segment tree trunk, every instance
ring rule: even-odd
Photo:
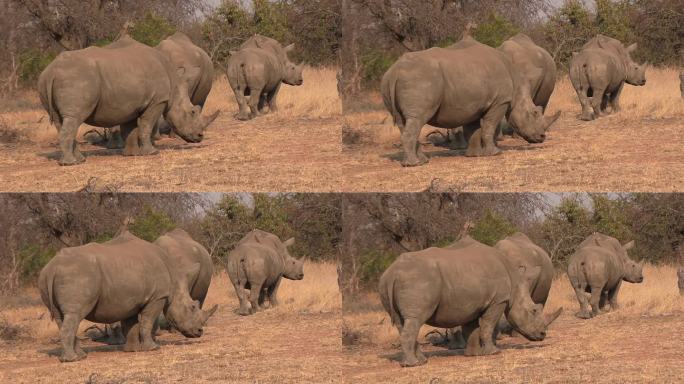
[[[354,105],[361,93],[361,65],[359,55],[359,46],[358,42],[359,32],[359,25],[358,21],[361,14],[360,9],[361,5],[354,0],[341,0],[341,37],[339,54],[340,56],[340,69],[337,75],[338,87],[344,113],[350,112],[354,109]]]

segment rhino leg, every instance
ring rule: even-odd
[[[122,326],[122,330],[126,338],[126,342],[124,345],[123,350],[126,352],[136,352],[140,350],[140,328],[137,316],[134,316],[121,322]]]
[[[427,360],[420,350],[417,339],[422,322],[414,318],[405,318],[403,326],[399,327],[401,344],[403,355],[402,361],[399,363],[403,367],[412,367],[425,364]]]
[[[587,121],[594,120],[594,117],[591,106],[591,98],[589,95],[589,89],[577,89],[576,91],[578,95],[579,101],[581,105],[582,111],[580,116],[580,120]]]
[[[158,349],[159,345],[154,340],[153,333],[154,335],[154,328],[156,321],[162,312],[166,301],[165,299],[159,299],[153,302],[148,303],[139,315],[139,327],[141,344],[140,345],[140,351],[149,351]]]
[[[280,83],[274,90],[269,93],[268,92],[267,101],[268,105],[271,113],[275,113],[278,111],[277,100],[278,95],[281,87]]]
[[[578,301],[580,305],[580,311],[576,313],[576,317],[584,319],[588,319],[592,317],[590,310],[589,302],[587,298],[586,291],[586,285],[578,284],[577,286],[573,287],[575,291]]]
[[[259,114],[259,105],[261,104],[262,98],[263,89],[265,85],[261,82],[250,86],[251,90],[251,95],[249,99],[250,118],[256,118]]]
[[[60,147],[62,154],[59,164],[63,166],[80,164],[86,160],[78,149],[76,141],[76,136],[79,128],[82,122],[72,117],[64,117],[63,121],[58,127]]]
[[[619,290],[623,281],[619,281],[615,287],[611,290],[609,291],[608,296],[608,300],[610,304],[610,309],[614,311],[619,309],[619,305],[617,299]]]
[[[499,349],[494,345],[496,327],[506,308],[506,303],[498,303],[490,306],[482,315],[479,320],[479,336],[481,348],[478,355],[489,355],[499,353]]]
[[[508,103],[499,105],[492,106],[482,119],[480,129],[473,134],[469,141],[469,146],[466,152],[466,156],[472,157],[483,156],[492,156],[500,154],[501,150],[496,145],[494,140],[498,125],[504,118],[509,107]]]
[[[140,154],[139,130],[136,122],[131,122],[120,125],[120,130],[122,138],[125,144],[123,154],[125,156],[136,156]]]
[[[600,302],[604,287],[601,285],[591,285],[591,295],[590,302],[592,310],[592,316],[596,316],[600,314]]]
[[[428,162],[428,159],[425,154],[421,151],[420,146],[419,139],[420,132],[427,121],[427,119],[418,119],[409,117],[406,121],[405,125],[401,131],[401,139],[404,152],[404,159],[401,164],[405,167],[409,167],[422,165]]]
[[[238,120],[245,121],[250,119],[249,109],[247,97],[244,93],[248,90],[239,90],[234,90],[234,91],[239,108],[239,111],[236,117]]]
[[[166,108],[166,103],[162,103],[147,108],[147,109],[138,120],[139,138],[141,146],[139,154],[144,156],[157,154],[159,151],[152,145],[152,139],[156,125],[162,115],[165,108]]]
[[[62,353],[58,359],[62,362],[72,362],[81,360],[86,357],[85,353],[80,347],[77,341],[76,333],[82,318],[79,315],[71,313],[66,313],[61,321],[57,322],[60,329],[60,338],[62,346]]]
[[[480,330],[479,325],[477,321],[472,322],[464,325],[462,327],[463,336],[466,341],[464,355],[469,356],[475,356],[480,355],[481,347],[480,334]]]
[[[593,109],[595,119],[602,115],[602,106],[604,102],[605,94],[607,88],[607,84],[600,83],[600,84],[593,86],[594,93],[591,99],[591,105]]]
[[[256,281],[250,281],[251,288],[249,294],[249,300],[251,305],[250,314],[253,314],[262,309],[259,303],[260,296],[263,294],[262,289],[265,279],[260,279]]]
[[[117,127],[113,127],[109,129],[110,135],[106,145],[107,149],[122,149],[125,147],[125,143],[122,137],[121,129],[118,125]]]
[[[278,278],[276,282],[270,287],[269,286],[268,295],[269,301],[271,306],[274,307],[278,305],[277,294],[280,283],[282,279],[283,278]]]
[[[268,105],[268,100],[267,102],[268,95],[269,94],[265,93],[260,96],[258,106],[258,115],[265,115],[269,113],[270,109]]]
[[[620,97],[623,89],[624,87],[624,83],[620,85],[620,86],[616,91],[612,93],[609,101],[612,109],[612,113],[616,113],[621,111],[620,101]]]

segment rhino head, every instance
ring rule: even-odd
[[[304,64],[297,65],[289,61],[285,63],[283,83],[294,86],[301,86],[303,83],[303,74],[302,76]]]
[[[528,339],[534,341],[542,341],[546,336],[546,332],[549,325],[560,316],[563,308],[559,308],[556,312],[549,316],[543,315],[543,305],[534,303],[530,296],[530,281],[540,273],[540,267],[535,267],[529,272],[525,266],[519,266],[518,275],[514,283],[511,301],[506,314],[508,320],[515,330]]]
[[[303,265],[303,261],[293,258],[289,253],[287,247],[294,245],[294,238],[290,238],[290,239],[282,243],[283,247],[279,250],[284,261],[284,266],[283,277],[292,280],[301,280],[304,278]]]
[[[202,336],[203,332],[203,327],[211,316],[216,312],[218,306],[216,304],[208,311],[201,309],[199,301],[193,300],[189,295],[187,282],[181,279],[176,281],[174,291],[169,304],[166,310],[165,315],[171,325],[186,337],[191,338],[196,338]],[[198,263],[196,267],[198,273],[200,267]],[[195,271],[193,267],[191,274]]]
[[[625,80],[628,84],[636,86],[644,86],[646,83],[646,77],[645,73],[646,71],[647,63],[640,65],[633,61],[630,55],[630,53],[634,52],[637,48],[637,44],[635,43],[624,49],[626,52],[623,58],[625,64],[626,76]]]
[[[629,258],[627,251],[634,247],[634,241],[630,241],[620,247],[619,251],[621,256],[623,260],[623,267],[624,271],[623,280],[632,283],[642,283],[644,279],[643,276],[643,262],[636,262]]]
[[[554,116],[544,116],[544,109],[540,106],[536,106],[532,99],[528,84],[521,79],[517,81],[518,86],[512,104],[511,111],[509,117],[509,123],[514,130],[524,139],[530,143],[541,143],[545,141],[547,131],[551,126],[560,117],[561,113],[559,110]]]
[[[204,136],[204,131],[218,116],[220,112],[216,111],[213,115],[206,117],[202,116],[202,107],[193,105],[188,95],[188,88],[186,78],[192,75],[186,73],[185,68],[178,68],[179,80],[171,98],[169,109],[166,117],[174,132],[185,141],[191,143],[197,143],[202,141]]]

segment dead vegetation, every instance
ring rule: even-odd
[[[339,333],[340,311],[340,297],[336,282],[336,267],[331,264],[305,263],[306,278],[301,281],[283,281],[279,294],[281,306],[247,317],[238,316],[235,312],[238,306],[233,287],[224,272],[214,277],[205,306],[219,304],[219,310],[209,322],[201,339],[187,339],[176,333],[162,333],[158,338],[162,345],[159,350],[146,353],[123,353],[120,346],[111,346],[86,340],[84,332],[93,324],[83,321],[79,335],[88,354],[88,358],[78,363],[60,364],[57,359],[59,348],[57,327],[50,319],[46,309],[35,301],[37,294],[35,289],[26,290],[23,295],[31,297],[26,302],[0,309],[0,316],[13,326],[22,328],[23,339],[3,347],[4,352],[0,358],[0,379],[4,382],[99,382],[145,382],[150,383],[179,381],[192,382],[337,382],[342,373],[329,369],[329,365],[342,364]]]
[[[400,356],[398,333],[379,303],[376,293],[371,293],[343,314],[343,328],[348,340],[356,340],[347,347],[350,362],[345,378],[353,382],[367,383],[391,380],[398,383],[432,380],[447,382],[551,382],[555,383],[596,382],[602,383],[625,382],[676,382],[684,373],[684,368],[680,363],[681,328],[684,324],[684,299],[677,294],[676,268],[668,266],[646,266],[644,270],[645,280],[643,284],[623,284],[619,300],[621,309],[590,320],[581,320],[573,317],[579,306],[565,275],[560,276],[554,281],[546,311],[562,306],[566,309],[561,317],[550,327],[549,336],[542,342],[531,342],[514,338],[504,338],[498,342],[502,352],[496,355],[476,358],[462,356],[464,350],[449,350],[442,346],[433,346],[426,336],[435,329],[423,326],[419,340],[430,361],[419,368],[401,369],[397,360]]]

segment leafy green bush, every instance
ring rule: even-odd
[[[385,73],[394,63],[397,59],[397,57],[384,51],[371,50],[362,55],[361,59],[363,71],[363,79],[362,84],[368,88],[376,88]]]
[[[140,42],[149,46],[157,46],[162,40],[176,32],[176,28],[165,18],[148,12],[141,20],[137,21],[133,27],[129,32],[132,38]]]
[[[382,274],[396,259],[398,255],[386,251],[378,250],[373,250],[362,254],[360,258],[359,279],[362,285],[369,287],[377,284]]]
[[[482,43],[495,48],[500,46],[504,41],[513,36],[519,32],[519,28],[505,18],[495,14],[492,14],[487,21],[478,25],[473,31],[473,38]]]
[[[484,216],[475,224],[470,234],[471,237],[480,242],[491,246],[495,245],[498,241],[516,232],[516,227],[503,217],[489,210],[488,210]]]
[[[52,258],[56,254],[56,250],[49,248],[42,248],[36,245],[29,245],[24,247],[19,251],[18,258],[20,265],[20,271],[22,279],[30,281],[36,279],[42,269]]]
[[[34,50],[30,50],[23,53],[19,56],[19,77],[22,82],[28,84],[32,84],[36,82],[39,76],[48,65],[55,59],[56,55],[52,53],[48,53]]]
[[[135,218],[134,222],[129,225],[129,231],[136,236],[146,241],[153,242],[161,235],[175,228],[176,226],[172,219],[168,215],[163,212],[157,211],[149,207],[146,207],[143,213]]]

